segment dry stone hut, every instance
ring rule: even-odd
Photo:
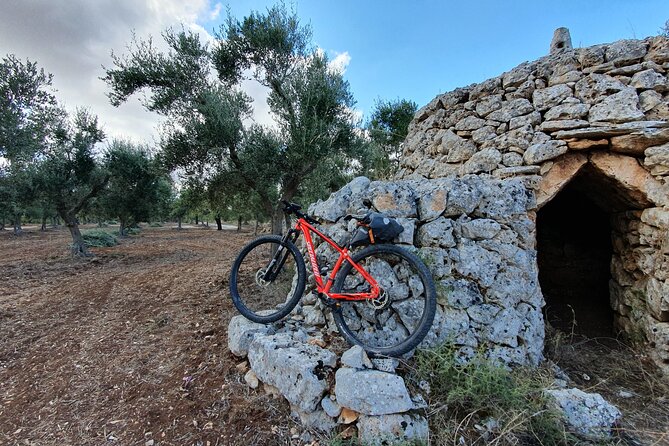
[[[399,219],[406,229],[396,241],[420,253],[437,281],[438,303],[434,324],[422,347],[451,341],[465,359],[479,349],[503,364],[537,364],[543,359],[545,316],[552,325],[594,336],[622,334],[647,343],[658,366],[669,372],[669,40],[660,36],[573,50],[567,29],[558,29],[548,56],[533,62],[527,62],[495,78],[441,95],[417,112],[409,130],[397,179],[376,182],[360,176],[308,210],[324,222],[323,231],[343,244],[355,225],[341,217],[363,209],[363,200],[370,199],[377,209]],[[427,440],[429,426],[421,411],[426,406],[420,394],[410,394],[392,359],[370,359],[356,346],[338,357],[324,333],[336,330],[332,317],[309,289],[288,320],[269,326],[251,323],[242,316],[233,317],[228,328],[228,346],[235,355],[249,358],[245,381],[287,399],[304,426],[328,431],[338,424],[355,423],[361,441],[380,445],[386,437]],[[584,435],[608,433],[621,413],[596,394],[587,394],[577,389],[549,389],[571,429]],[[333,254],[323,242],[316,249],[321,265],[333,261]],[[403,319],[397,314],[392,329],[402,330]]]
[[[472,174],[482,179],[515,179],[521,181],[537,202],[525,214],[533,223],[531,228],[532,250],[536,249],[539,285],[549,321],[563,328],[576,321],[575,329],[590,335],[613,335],[619,333],[648,342],[657,363],[669,372],[669,79],[669,39],[662,37],[622,41],[573,50],[567,29],[556,30],[550,55],[533,62],[526,62],[497,77],[438,96],[418,112],[410,126],[398,179],[466,178]],[[512,280],[528,280],[518,275]]]

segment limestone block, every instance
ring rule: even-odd
[[[452,247],[456,245],[453,235],[453,225],[452,220],[442,217],[436,219],[423,225],[418,229],[417,240],[420,246],[431,246]]]
[[[373,446],[379,446],[401,442],[415,442],[426,445],[429,437],[429,430],[427,420],[423,417],[419,415],[397,414],[392,415],[372,416],[361,416],[357,424],[358,430],[358,438],[362,444]]]
[[[464,240],[457,246],[459,253],[459,261],[454,263],[454,268],[463,276],[471,278],[484,287],[490,287],[493,283],[501,265],[501,257],[498,253],[489,251],[481,247],[480,245],[468,240]]]
[[[534,108],[539,111],[544,111],[561,103],[565,99],[572,96],[572,89],[566,85],[562,84],[533,91],[532,99]]]
[[[323,410],[318,409],[306,411],[301,409],[299,406],[291,404],[291,412],[294,417],[299,419],[302,425],[308,428],[324,432],[331,432],[336,426],[336,422]]]
[[[656,36],[649,39],[649,46],[648,51],[645,57],[646,60],[654,62],[658,64],[663,64],[669,62],[669,41],[666,37],[660,36]]]
[[[612,62],[618,66],[629,64],[643,59],[647,52],[647,45],[644,41],[628,39],[629,40],[620,40],[609,45],[606,50],[605,59],[608,62]]]
[[[448,278],[439,282],[438,287],[439,302],[447,305],[452,308],[461,309],[466,309],[474,305],[483,303],[483,297],[477,285],[471,281],[463,279]]]
[[[274,329],[271,325],[259,324],[251,321],[240,315],[232,317],[228,325],[228,349],[234,354],[242,357],[246,356],[250,345],[256,335],[269,335],[274,333]]]
[[[476,178],[469,177],[462,179],[456,179],[451,183],[451,187],[447,194],[448,200],[442,215],[446,217],[459,216],[463,214],[467,215],[472,213],[480,203],[483,195],[480,187],[480,183]]]
[[[588,127],[590,122],[584,120],[578,119],[574,119],[572,120],[563,120],[545,121],[541,124],[540,129],[545,132],[553,132],[557,131]]]
[[[530,102],[530,101],[524,98],[521,98],[503,102],[501,108],[490,113],[487,117],[487,119],[500,122],[508,122],[513,118],[524,115],[534,111],[534,108]]]
[[[585,150],[597,148],[608,148],[609,144],[609,139],[599,139],[595,140],[589,139],[570,139],[566,140],[569,150]]]
[[[362,347],[355,345],[343,353],[341,357],[341,361],[342,365],[352,368],[363,370],[364,369],[369,369],[373,368],[373,365],[366,353]]]
[[[546,112],[544,116],[544,120],[569,120],[580,119],[586,117],[590,108],[588,104],[577,103],[563,104],[553,107]]]
[[[641,215],[641,221],[647,224],[660,228],[665,229],[669,229],[669,210],[661,208],[648,208],[644,209]]]
[[[651,110],[663,102],[663,98],[661,94],[653,90],[647,90],[649,91],[644,91],[639,94],[639,98],[641,110],[645,113]]]
[[[630,133],[626,135],[611,137],[611,150],[615,152],[630,154],[636,156],[642,156],[647,148],[669,142],[669,128],[649,128]]]
[[[440,149],[440,153],[447,155],[446,160],[447,162],[452,163],[464,161],[470,158],[476,151],[476,146],[472,140],[461,138],[450,130],[447,130],[443,135],[441,139]]]
[[[327,369],[335,366],[337,358],[333,352],[313,345],[296,341],[288,332],[270,336],[256,337],[249,347],[248,357],[251,368],[256,374],[260,380],[277,388],[286,399],[302,411],[309,412],[315,410],[328,387],[327,378]]]
[[[649,168],[652,175],[665,175],[669,174],[669,143],[666,144],[647,148],[644,153],[645,154],[644,165]]]
[[[473,116],[468,116],[458,121],[455,125],[455,130],[464,131],[472,131],[480,128],[486,125],[486,121],[480,118]]]
[[[539,186],[539,189],[536,194],[537,206],[540,208],[549,201],[572,180],[580,170],[587,162],[587,157],[579,153],[570,153],[556,160],[552,168],[542,179]]]
[[[533,194],[531,194],[521,180],[517,178],[509,178],[511,179],[499,180],[497,183],[488,181],[481,184],[480,189],[483,196],[473,214],[478,217],[491,218],[501,223],[516,222],[521,220],[517,217],[521,215],[525,216],[528,210],[535,208],[536,204]]]
[[[669,282],[664,281],[660,281],[654,278],[650,278],[646,287],[646,302],[651,315],[660,322],[669,322]]]
[[[532,127],[539,124],[541,121],[541,115],[538,111],[534,111],[526,115],[519,116],[512,118],[509,122],[509,130],[512,130],[523,127],[528,126],[528,125]]]
[[[626,88],[616,93],[606,97],[600,102],[592,106],[590,110],[589,118],[591,122],[603,121],[608,122],[621,123],[643,119],[644,115],[640,108],[638,95],[634,89],[630,88]]]
[[[474,143],[479,144],[495,139],[497,135],[495,127],[487,125],[483,127],[472,132],[471,139]]]
[[[586,104],[593,104],[599,102],[604,99],[607,95],[614,94],[623,90],[627,87],[617,79],[609,75],[593,73],[585,77],[576,83],[575,88],[575,96]]]
[[[394,243],[403,244],[414,245],[414,237],[416,226],[416,220],[407,218],[397,218],[398,223],[400,223],[404,229],[399,236],[394,239]]]
[[[475,109],[477,114],[482,118],[486,116],[496,110],[500,109],[502,106],[502,95],[500,94],[485,97],[478,101],[476,103]]]
[[[539,164],[545,161],[553,159],[567,152],[568,148],[566,144],[562,141],[554,140],[550,140],[545,142],[531,145],[525,152],[524,157],[525,164],[531,165],[534,164]]]
[[[471,174],[483,172],[490,172],[495,169],[502,160],[502,154],[497,150],[492,148],[488,148],[475,153],[465,163],[462,168],[463,174]]]
[[[416,198],[412,189],[407,183],[375,181],[371,183],[367,192],[372,198],[372,203],[378,211],[384,213],[390,217],[402,217],[413,218],[417,216],[416,203]]]
[[[501,229],[501,225],[493,219],[476,219],[461,224],[461,233],[463,237],[474,240],[478,240],[491,239],[499,233]]]
[[[498,93],[502,85],[502,81],[501,77],[496,77],[487,80],[478,84],[472,86],[469,92],[469,100],[476,100],[495,93]]]
[[[334,400],[331,397],[327,396],[321,401],[321,406],[326,414],[331,417],[335,418],[339,416],[342,410],[341,406]]]
[[[514,167],[521,166],[523,162],[522,155],[519,154],[514,152],[509,152],[502,155],[502,162],[505,166],[510,167]]]
[[[631,199],[639,206],[650,207],[654,204],[665,206],[669,204],[669,199],[667,188],[654,178],[650,173],[640,166],[635,158],[612,153],[597,152],[590,155],[590,163],[593,167],[606,176],[617,181],[624,191],[624,198]]]
[[[358,370],[350,368],[340,368],[335,374],[335,392],[338,403],[342,406],[366,415],[382,415],[405,412],[412,409],[414,405],[410,397],[404,381],[400,376],[375,370]]]
[[[424,222],[432,220],[440,216],[445,210],[447,205],[448,193],[447,189],[439,187],[440,188],[435,188],[419,197],[417,208],[420,221]],[[447,187],[449,187],[451,182],[448,183]]]
[[[634,74],[630,82],[630,86],[640,90],[654,90],[661,93],[669,90],[669,82],[666,77],[652,69],[641,71]]]
[[[577,433],[593,439],[606,438],[610,437],[612,428],[622,415],[620,411],[615,407],[602,398],[600,394],[594,393],[587,393],[575,388],[570,389],[553,389],[545,391],[547,395],[551,397],[557,409],[561,411],[563,417],[567,425],[573,429]]]

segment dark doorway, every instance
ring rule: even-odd
[[[550,202],[540,209],[537,216],[537,247],[540,285],[546,302],[545,317],[552,326],[568,333],[573,332],[591,337],[613,336],[613,312],[609,300],[609,286],[612,251],[610,215],[587,197],[581,181],[575,181],[568,185]]]

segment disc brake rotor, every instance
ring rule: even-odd
[[[368,299],[367,302],[373,309],[377,310],[381,310],[386,308],[390,305],[390,300],[388,292],[384,289],[380,287],[379,296],[375,299]]]
[[[255,279],[256,284],[262,287],[267,287],[270,283],[270,282],[263,279],[263,278],[265,274],[265,270],[261,269],[256,272]]]

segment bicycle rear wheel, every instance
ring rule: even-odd
[[[282,240],[280,236],[264,236],[253,241],[244,247],[233,264],[230,276],[230,292],[233,303],[242,315],[252,321],[265,324],[277,321],[289,314],[299,301],[304,291],[306,276],[304,258],[292,242]]]
[[[360,345],[372,356],[401,356],[414,349],[427,335],[434,319],[436,308],[436,292],[433,280],[428,269],[418,257],[406,250],[394,245],[373,245],[353,255],[352,259],[366,270],[377,282],[382,289],[381,295],[374,301],[350,301],[338,300],[339,305],[332,313],[340,332],[349,343]],[[337,276],[333,289],[335,293],[369,292],[371,288],[370,284],[354,269],[350,263],[346,262]]]

